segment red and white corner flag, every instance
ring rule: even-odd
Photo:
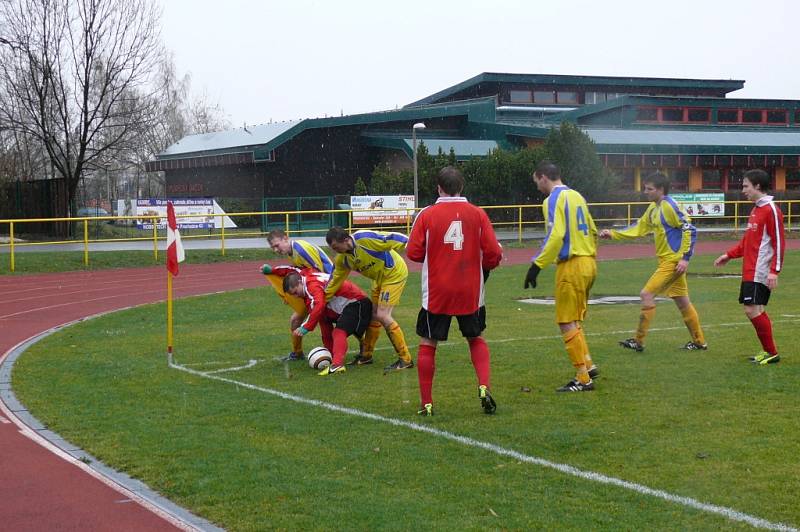
[[[178,263],[185,261],[185,254],[177,224],[173,203],[168,201],[167,206],[167,269],[173,276],[177,276],[179,272]]]

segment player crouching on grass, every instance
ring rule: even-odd
[[[358,287],[349,281],[345,281],[329,301],[325,303],[325,286],[329,276],[309,269],[304,269],[299,272],[289,272],[283,279],[283,290],[304,300],[308,311],[308,318],[292,333],[301,338],[313,329],[319,322],[323,343],[333,356],[332,364],[319,372],[320,377],[346,372],[345,359],[348,347],[347,342],[348,336],[353,335],[361,339],[369,324],[372,313],[372,303],[365,293]]]
[[[292,265],[298,268],[311,268],[329,275],[333,269],[333,264],[331,260],[320,247],[303,240],[289,238],[283,230],[277,229],[269,232],[267,236],[267,243],[273,252],[287,257]],[[281,299],[294,310],[290,318],[290,329],[291,351],[284,357],[284,361],[302,360],[305,358],[302,345],[302,337],[295,336],[293,332],[308,315],[302,300],[286,294],[282,288],[282,278],[271,274],[271,267],[268,263],[261,267],[262,273],[266,276]]]
[[[753,362],[760,365],[774,364],[781,360],[774,342],[771,321],[765,310],[771,294],[778,284],[778,277],[783,263],[785,247],[785,238],[782,213],[767,193],[770,189],[770,177],[764,170],[750,170],[744,174],[742,188],[743,193],[754,205],[748,220],[747,228],[740,242],[714,261],[714,265],[718,267],[726,264],[730,259],[743,257],[742,276],[739,299],[756,332],[762,346],[762,352],[749,358]]]

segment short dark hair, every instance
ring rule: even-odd
[[[743,178],[748,180],[752,185],[763,193],[765,193],[771,190],[771,179],[769,174],[765,171],[761,169],[753,169],[744,173]]]
[[[556,164],[549,160],[541,160],[537,165],[534,174],[537,174],[541,176],[545,176],[552,181],[560,180],[561,178],[560,170]]]
[[[326,235],[326,241],[329,247],[333,241],[342,242],[346,240],[350,236],[348,232],[340,226],[335,226],[330,228]]]
[[[282,287],[285,293],[291,289],[295,288],[301,281],[301,274],[293,272],[287,275],[283,278]]]
[[[286,232],[284,230],[280,229],[275,229],[270,231],[267,235],[267,241],[270,242],[275,239],[282,239],[287,236]]]
[[[440,170],[437,179],[438,186],[447,194],[452,196],[460,194],[464,187],[464,178],[462,173],[458,168],[451,166],[446,166]]]
[[[644,179],[644,183],[653,185],[653,187],[657,189],[661,189],[665,195],[669,194],[670,188],[670,182],[669,178],[665,175],[659,172],[655,172],[650,174]]]

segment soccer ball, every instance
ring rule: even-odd
[[[331,365],[332,360],[332,356],[329,350],[324,347],[316,347],[310,351],[308,355],[308,364],[313,369],[322,369]]]

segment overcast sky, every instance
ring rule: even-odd
[[[206,92],[211,101],[220,103],[234,127],[265,122],[394,109],[484,72],[496,72],[731,79],[746,79],[745,88],[730,96],[759,98],[800,99],[800,46],[797,37],[800,3],[796,0],[672,0],[663,2],[616,0],[590,1],[496,0],[492,1],[410,0],[398,1],[316,0],[161,0],[163,7],[162,32],[167,48],[173,52],[178,72],[191,74],[194,92]]]

